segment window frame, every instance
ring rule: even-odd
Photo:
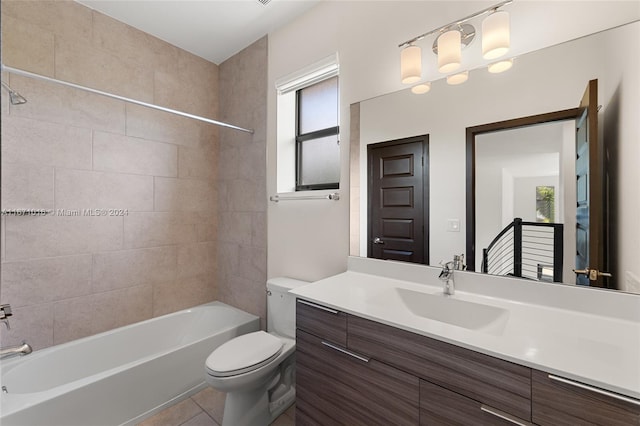
[[[339,99],[339,77],[336,75],[314,82],[307,86],[297,89],[295,93],[295,192],[302,191],[339,189],[340,176],[337,182],[304,185],[300,184],[302,176],[302,170],[301,147],[303,142],[330,136],[336,136],[338,146],[340,146],[339,129],[339,125],[301,134],[300,131],[300,111],[301,105],[300,98],[302,90],[330,79],[331,78],[336,78],[337,94]],[[339,122],[339,100],[336,106],[336,115]]]

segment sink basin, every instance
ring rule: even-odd
[[[468,329],[496,333],[501,333],[505,326],[509,315],[508,310],[488,305],[456,299],[455,296],[446,296],[442,294],[433,294],[414,291],[402,288],[395,288],[395,295],[404,306],[414,315]]]

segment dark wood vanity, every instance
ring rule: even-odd
[[[596,388],[457,346],[302,300],[298,298],[296,319],[297,355],[296,384],[297,388],[296,425],[528,425],[640,425],[640,402],[628,397],[614,398],[608,390],[602,393]]]

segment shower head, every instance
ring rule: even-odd
[[[25,98],[17,92],[12,89],[8,86],[8,84],[3,81],[1,81],[1,85],[9,92],[10,99],[10,103],[13,105],[18,105],[23,104],[27,102],[26,98]]]

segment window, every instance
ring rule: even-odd
[[[338,76],[328,79],[296,91],[296,190],[335,189],[339,188],[340,166],[340,151],[338,135],[339,131],[338,120]]]
[[[332,55],[276,81],[277,97],[277,189],[278,193],[339,188],[340,170],[338,78],[338,55]]]
[[[536,214],[537,222],[552,223],[555,221],[555,188],[552,186],[536,186]]]

